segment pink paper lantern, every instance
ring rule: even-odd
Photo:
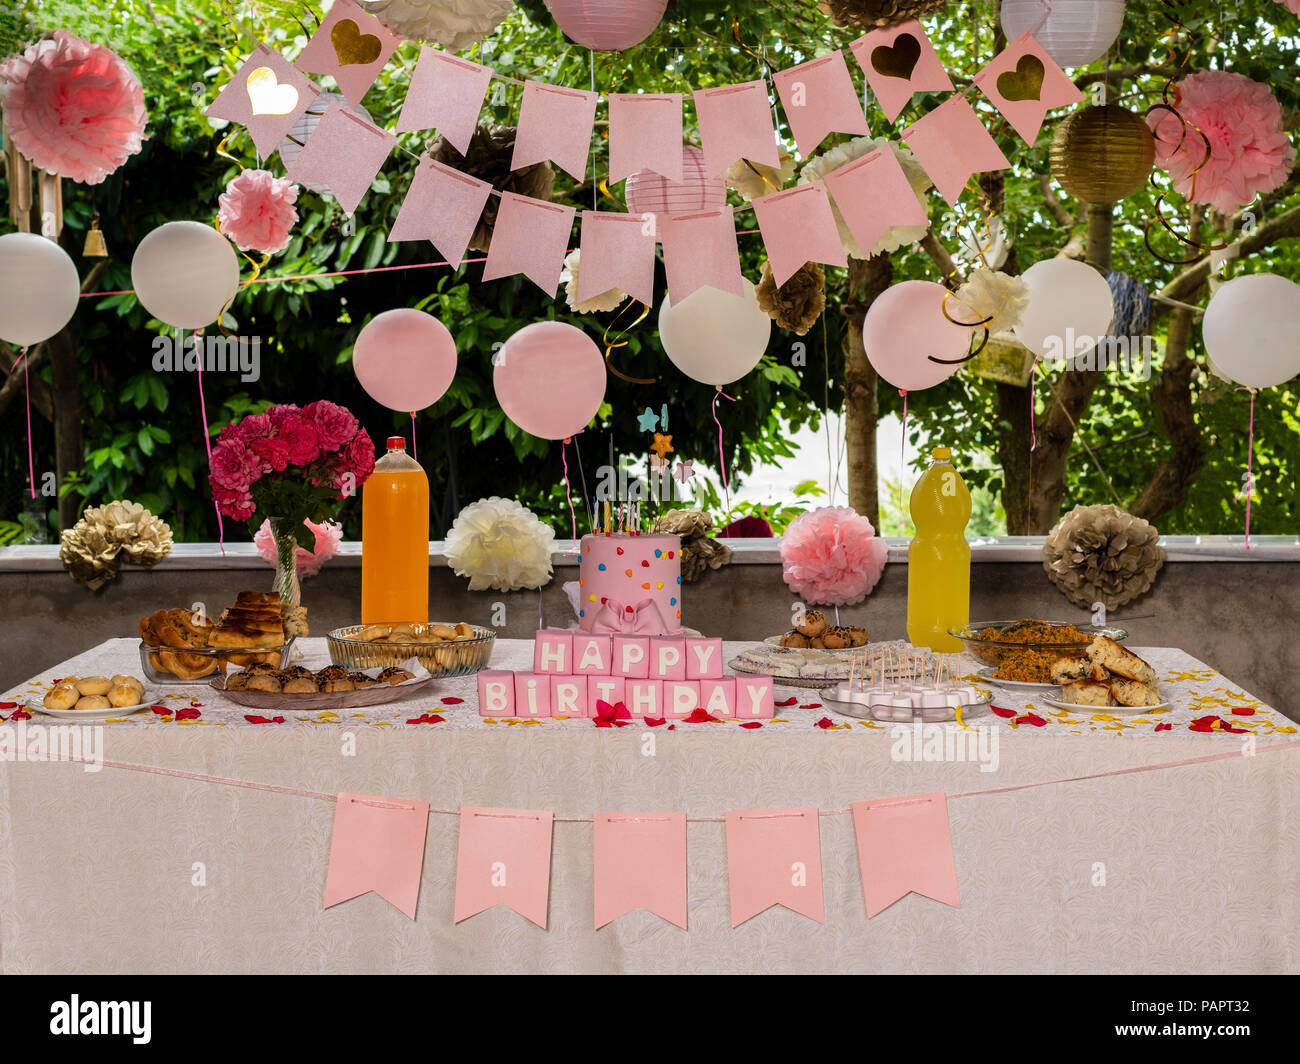
[[[598,411],[606,390],[606,371],[599,347],[583,330],[561,322],[537,322],[514,333],[501,349],[494,371],[494,390],[505,415],[521,429],[539,438],[555,440],[571,437],[586,427]]]
[[[863,322],[863,340],[868,359],[881,377],[896,388],[906,391],[924,390],[940,383],[956,372],[957,365],[933,361],[930,356],[951,362],[968,354],[973,328],[955,323],[944,315],[944,300],[947,290],[936,282],[912,280],[893,285],[874,301]],[[957,322],[974,322],[979,317],[963,304],[950,298],[947,305],[948,315]]]
[[[668,0],[546,0],[547,6],[565,35],[582,46],[595,50],[621,51],[637,45],[652,33],[663,17]]]
[[[707,177],[705,171],[703,150],[692,145],[682,145],[682,182],[673,182],[654,171],[642,170],[628,177],[625,186],[625,200],[629,213],[640,214],[650,213],[654,214],[702,210],[722,206],[725,202],[725,189],[721,176]]]
[[[454,340],[448,329],[435,316],[410,308],[400,308],[382,312],[365,325],[358,336],[353,352],[353,367],[359,382],[371,397],[386,407],[403,412],[421,410],[436,403],[449,389],[457,368],[457,353]]]

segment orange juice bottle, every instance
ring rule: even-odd
[[[908,598],[907,631],[910,643],[944,653],[962,652],[963,642],[949,634],[950,629],[963,627],[969,620],[969,603],[971,550],[964,533],[972,511],[969,491],[951,463],[950,449],[941,447],[932,450],[932,463],[915,484],[910,500],[910,511],[916,530],[908,551]]]
[[[429,552],[429,490],[427,476],[419,464],[406,454],[404,437],[390,437],[387,441],[387,454],[376,463],[374,471],[362,488],[362,623],[406,622],[424,624],[428,622]]]

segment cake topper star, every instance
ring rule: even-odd
[[[662,458],[668,453],[673,452],[672,441],[672,435],[666,435],[656,432],[651,449],[655,452]]]
[[[693,460],[680,460],[673,474],[683,486],[688,480],[696,475],[693,466]]]
[[[670,464],[666,458],[658,454],[653,453],[649,456],[651,469],[655,471],[660,472],[667,469]]]
[[[638,416],[637,420],[640,431],[647,432],[652,432],[657,428],[659,419],[655,413],[650,407],[646,407],[644,413]]]

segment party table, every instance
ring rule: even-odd
[[[1300,737],[1294,722],[1209,666],[1174,648],[1134,648],[1156,668],[1171,710],[1075,716],[996,689],[992,711],[965,722],[982,732],[980,755],[933,760],[905,728],[837,716],[814,691],[777,690],[777,717],[754,728],[735,721],[599,728],[590,719],[490,720],[479,717],[474,677],[441,681],[386,706],[324,714],[263,716],[198,685],[150,691],[157,707],[96,728],[103,766],[6,759],[0,767],[0,969],[7,973],[100,972],[1300,972],[1300,820],[1286,814],[1300,788]],[[868,920],[849,806],[858,801],[945,791],[961,902],[959,909],[912,893]],[[431,804],[417,920],[373,894],[321,909],[337,792],[419,799]],[[549,916],[544,930],[502,905],[453,923],[459,807],[465,805],[554,811]],[[723,819],[728,810],[817,806],[826,923],[776,906],[732,928]],[[689,930],[640,909],[593,929],[593,812],[687,813]],[[137,641],[116,638],[5,694],[6,704],[42,694],[56,676],[139,672]],[[498,640],[491,667],[529,669],[531,641]],[[4,705],[0,729],[65,723]],[[298,643],[310,668],[328,662],[324,639]],[[747,644],[727,643],[728,660]]]

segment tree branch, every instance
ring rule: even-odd
[[[1052,187],[1052,179],[1050,174],[1040,174],[1037,179],[1045,204],[1049,212],[1061,227],[1071,230],[1077,223],[1077,216],[1068,209]]]

